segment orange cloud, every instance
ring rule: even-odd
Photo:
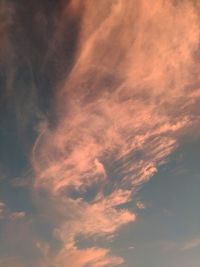
[[[108,250],[95,248],[79,250],[76,246],[76,238],[80,235],[88,237],[113,235],[123,225],[133,221],[137,218],[133,212],[119,207],[120,205],[128,203],[141,186],[146,182],[157,172],[160,165],[165,163],[172,152],[177,148],[179,136],[198,121],[199,116],[193,108],[199,101],[199,88],[188,89],[193,82],[194,75],[199,66],[192,56],[198,47],[199,35],[197,17],[192,4],[186,1],[175,6],[169,1],[157,1],[153,3],[146,0],[139,1],[126,0],[93,2],[88,0],[84,2],[83,15],[75,63],[62,88],[58,91],[55,102],[56,115],[58,119],[57,124],[53,129],[45,124],[35,144],[32,155],[32,161],[35,172],[35,191],[45,190],[54,204],[57,212],[62,215],[62,219],[55,231],[55,235],[64,244],[56,259],[56,266],[74,266],[79,267],[90,266],[94,267],[109,266],[114,266],[121,263],[121,259],[107,257]],[[89,201],[82,197],[81,193],[87,194],[88,190],[95,186],[99,188],[95,198]],[[76,13],[79,7],[80,1],[72,1],[69,9]],[[80,197],[74,198],[70,195],[72,189],[79,193]]]
[[[96,248],[92,248],[83,250],[79,250],[75,248],[72,250],[68,251],[63,249],[54,261],[56,265],[57,266],[61,266],[65,267],[69,266],[74,267],[80,267],[84,266],[93,267],[116,266],[122,264],[123,260],[120,258],[109,255],[109,251],[105,249]]]

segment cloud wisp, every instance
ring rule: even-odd
[[[181,248],[182,251],[189,251],[200,247],[200,239],[198,238],[194,239],[193,239],[185,243]]]

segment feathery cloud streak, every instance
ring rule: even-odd
[[[76,245],[76,236],[81,235],[88,237],[114,235],[120,226],[135,220],[135,214],[131,211],[119,207],[129,202],[134,194],[138,191],[141,185],[149,180],[157,171],[159,166],[164,163],[177,146],[179,136],[191,126],[198,122],[199,115],[194,108],[199,100],[200,92],[198,87],[199,81],[193,78],[199,67],[193,56],[198,46],[199,32],[197,17],[193,6],[187,1],[175,3],[164,1],[157,1],[153,4],[148,1],[126,1],[105,1],[97,2],[85,1],[83,5],[83,12],[80,31],[74,65],[61,90],[58,91],[56,98],[56,112],[58,120],[56,127],[51,130],[46,123],[41,126],[41,133],[34,147],[32,160],[36,175],[35,184],[35,191],[46,190],[51,197],[56,199],[56,208],[63,216],[56,230],[56,235],[63,243],[63,248],[57,256],[56,261],[57,266],[66,265],[75,261],[74,266],[110,266],[123,262],[112,257],[108,258],[105,250],[95,248],[79,250]],[[72,1],[66,9],[75,14],[80,8],[80,1]],[[96,195],[89,201],[86,196],[92,187],[97,187]]]
[[[94,239],[103,238],[109,241],[122,226],[135,221],[137,217],[133,210],[127,209],[127,205],[142,186],[159,170],[159,166],[167,162],[170,155],[178,146],[180,137],[187,131],[192,131],[199,122],[198,104],[200,95],[198,75],[199,69],[198,55],[199,35],[199,20],[193,1],[163,1],[159,0],[155,3],[145,0],[112,0],[90,1],[70,0],[72,1],[58,1],[62,9],[58,12],[55,5],[55,13],[52,12],[52,21],[48,20],[45,12],[32,12],[31,17],[38,28],[41,43],[38,50],[34,50],[30,40],[25,52],[25,59],[31,70],[32,100],[37,95],[36,91],[48,91],[50,97],[37,105],[42,106],[47,119],[42,121],[38,127],[39,135],[33,147],[31,160],[35,175],[33,189],[34,200],[38,208],[39,218],[44,217],[47,223],[53,225],[52,230],[53,239],[59,241],[59,247],[55,251],[51,242],[38,241],[37,246],[44,258],[36,265],[42,267],[53,266],[96,267],[115,266],[123,263],[123,259],[111,254],[110,249],[96,246],[83,249],[78,247],[77,241],[79,237]],[[8,63],[6,81],[7,95],[12,94],[12,86],[17,68],[9,66],[17,64],[17,56],[11,40],[6,32],[10,29],[15,12],[22,12],[17,4],[6,4],[2,0],[3,12],[9,14],[0,29],[3,38],[0,53],[2,59]],[[33,55],[38,53],[42,58],[42,65]],[[4,212],[4,204],[0,204],[0,217]],[[47,74],[49,82],[44,83],[43,76]],[[38,10],[35,4],[30,4],[33,10]],[[12,215],[19,218],[22,214]],[[21,121],[23,116],[19,111]],[[30,109],[31,104],[26,107]]]

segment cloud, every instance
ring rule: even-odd
[[[175,251],[177,253],[186,253],[200,248],[200,239],[199,237],[195,237],[197,238],[190,239],[183,241],[178,242],[172,241],[162,242],[162,244],[158,244],[162,247],[163,247],[163,250],[167,252],[173,252]]]
[[[79,250],[74,248],[73,250],[64,250],[60,252],[60,253],[55,260],[55,266],[67,266],[69,265],[73,267],[80,267],[84,266],[91,267],[115,266],[119,265],[123,263],[123,259],[109,255],[109,251],[105,249],[95,248],[90,248],[83,250]]]
[[[9,217],[11,220],[18,220],[23,218],[27,215],[26,214],[25,212],[14,212],[10,214]]]
[[[97,236],[105,236],[113,234],[120,227],[124,224],[126,224],[135,220],[135,215],[127,210],[123,209],[117,210],[110,204],[100,201],[93,203],[86,204],[84,201],[70,201],[70,205],[75,207],[72,208],[74,219],[68,219],[60,228],[56,229],[56,234],[65,242],[67,246],[71,247],[74,246],[75,238],[76,236],[81,235],[88,237]]]
[[[4,202],[0,202],[0,220],[11,220],[13,221],[23,219],[26,215],[27,214],[23,211],[18,211],[14,212],[10,211],[6,204]]]
[[[142,202],[141,201],[137,201],[136,205],[138,209],[142,210],[145,209],[146,209],[146,205]]]
[[[55,100],[55,112],[58,119],[55,127],[49,127],[46,122],[33,148],[32,162],[35,173],[34,191],[39,194],[44,191],[49,194],[49,203],[54,202],[54,208],[61,218],[54,231],[55,236],[62,242],[63,247],[57,255],[58,259],[58,266],[66,265],[76,257],[76,266],[115,266],[118,262],[109,263],[106,259],[96,263],[96,255],[105,255],[105,250],[94,248],[79,250],[76,245],[76,238],[80,235],[90,238],[115,235],[119,228],[128,223],[133,221],[137,218],[132,211],[119,207],[128,203],[141,187],[145,183],[158,171],[160,165],[166,163],[170,155],[177,147],[180,136],[198,121],[199,115],[194,108],[199,101],[199,93],[198,78],[194,80],[194,75],[199,67],[193,56],[198,47],[199,35],[198,20],[193,5],[187,1],[176,6],[169,2],[158,1],[153,4],[148,1],[103,1],[96,6],[90,1],[85,1],[74,64],[62,87],[58,89]],[[87,197],[91,191],[95,191],[94,195],[89,201]],[[80,3],[72,7],[75,13]],[[140,203],[139,208],[143,207]]]
[[[5,214],[5,210],[6,206],[5,203],[1,202],[0,203],[0,219],[4,218]]]
[[[20,131],[26,128],[27,132],[31,131],[28,143],[33,139],[36,132],[30,124],[37,128],[38,137],[33,146],[31,160],[35,179],[13,179],[12,185],[20,187],[29,185],[32,190],[33,199],[37,212],[32,224],[46,223],[49,231],[47,240],[41,240],[33,230],[29,231],[30,222],[26,224],[27,237],[23,237],[24,243],[29,245],[28,254],[32,260],[33,266],[50,267],[55,266],[94,267],[115,266],[124,262],[122,258],[112,255],[110,248],[105,249],[95,245],[87,248],[79,248],[77,242],[78,237],[95,240],[102,237],[106,240],[115,236],[121,227],[135,221],[137,217],[133,210],[127,208],[143,184],[147,182],[159,171],[159,167],[167,162],[171,154],[178,147],[180,138],[184,133],[192,131],[199,121],[199,62],[193,57],[197,52],[199,41],[199,21],[193,4],[189,1],[177,1],[176,5],[171,1],[157,0],[155,4],[147,0],[123,0],[79,1],[50,1],[43,1],[40,6],[36,2],[11,5],[1,0],[3,18],[0,29],[0,33],[3,37],[0,49],[1,62],[0,71],[6,66],[6,92],[11,98],[20,122]],[[9,218],[13,234],[14,223],[20,227],[27,219],[24,212],[9,212],[4,203],[0,203],[0,216]],[[20,31],[10,39],[14,17]],[[146,208],[143,203],[137,202],[138,209]],[[30,11],[30,15],[27,20],[27,5]],[[23,252],[19,251],[20,257],[23,258]],[[5,239],[9,239],[9,230]],[[37,258],[35,266],[33,257]]]
[[[193,239],[185,243],[181,248],[182,251],[189,251],[200,247],[200,239],[196,238],[197,239]]]

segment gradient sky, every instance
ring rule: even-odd
[[[200,1],[196,0],[52,0],[0,0],[0,267],[156,267],[200,267],[200,261],[200,117],[200,59],[199,44],[200,22]]]

